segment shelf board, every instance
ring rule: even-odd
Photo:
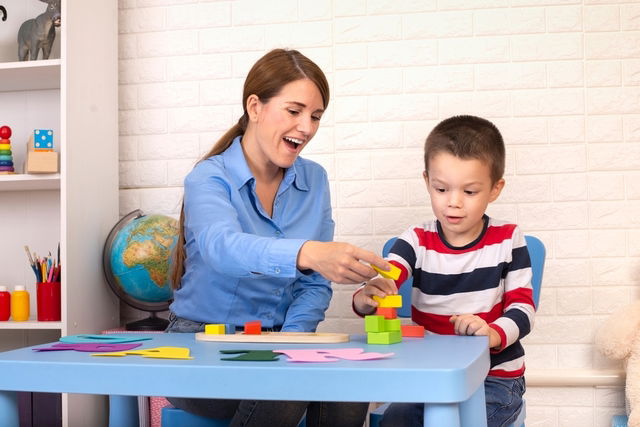
[[[28,321],[19,322],[13,321],[4,321],[0,322],[0,330],[33,330],[37,329],[40,330],[61,330],[62,326],[62,322],[58,321],[36,321],[35,319],[31,319]]]
[[[52,89],[60,89],[61,59],[50,59],[48,60],[42,60],[0,63],[0,92]]]
[[[60,176],[59,172],[54,174],[20,174],[0,175],[0,192],[5,191],[25,191],[48,190],[56,190],[60,188]]]

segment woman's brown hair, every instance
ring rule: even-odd
[[[323,107],[327,108],[329,101],[329,85],[323,72],[315,63],[296,50],[280,49],[274,49],[263,56],[253,65],[246,78],[243,90],[242,103],[244,112],[236,124],[228,130],[198,162],[223,152],[228,148],[236,137],[245,134],[248,122],[248,114],[246,108],[246,103],[249,96],[253,94],[257,96],[262,103],[266,103],[273,97],[277,95],[285,85],[294,81],[307,78],[312,81],[317,87],[323,99]],[[174,289],[179,289],[185,269],[184,264],[186,257],[184,226],[185,217],[183,201],[179,222],[179,233],[178,240],[174,249],[171,276],[172,285]]]

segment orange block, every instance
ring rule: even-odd
[[[261,321],[249,321],[251,322],[246,322],[244,325],[244,333],[248,335],[260,335],[262,331]]]
[[[376,315],[379,315],[384,316],[385,319],[393,319],[397,318],[397,309],[392,307],[377,307],[376,311]]]
[[[420,337],[420,338],[424,337],[425,331],[424,327],[420,325],[401,325],[401,329],[402,337]]]

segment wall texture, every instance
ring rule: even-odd
[[[503,131],[507,144],[507,188],[488,212],[495,217],[516,221],[527,232],[544,240],[548,253],[541,303],[533,333],[525,339],[529,368],[597,368],[618,367],[595,352],[592,339],[601,321],[615,309],[639,297],[640,271],[640,3],[636,0],[284,0],[272,1],[120,0],[120,211],[123,215],[134,209],[176,215],[180,207],[183,178],[196,161],[239,116],[242,81],[253,62],[272,47],[298,48],[322,67],[331,82],[332,100],[318,133],[303,155],[322,163],[330,175],[337,238],[378,252],[388,237],[431,215],[421,174],[422,141],[435,123],[453,114],[469,113],[488,117]],[[529,388],[527,395],[528,426],[608,426],[611,414],[621,412],[624,397],[620,388]],[[362,332],[364,323],[353,315],[349,304],[353,286],[334,285],[335,296],[322,329]],[[125,311],[124,317],[138,314]]]

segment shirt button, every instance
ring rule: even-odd
[[[274,295],[278,296],[280,295],[280,291],[278,290],[274,290],[273,293]]]
[[[279,231],[276,231],[275,234],[276,236],[280,236],[283,234]]]
[[[275,271],[276,274],[280,274],[280,269],[276,267],[274,271]]]

